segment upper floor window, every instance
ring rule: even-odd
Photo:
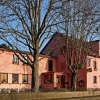
[[[92,68],[88,68],[87,70],[88,72],[92,72]]]
[[[97,82],[97,76],[93,76],[93,83],[96,84]]]
[[[48,71],[53,71],[53,60],[48,60]]]
[[[17,56],[14,54],[13,55],[12,63],[15,64],[19,64],[19,60]]]
[[[8,74],[6,73],[2,73],[1,76],[1,83],[8,83]]]
[[[97,62],[95,61],[93,61],[93,67],[96,72],[97,69]]]
[[[18,74],[12,74],[12,83],[18,83]]]
[[[28,75],[27,74],[23,74],[22,77],[22,83],[27,84],[28,82]]]
[[[87,58],[87,66],[90,67],[91,65],[91,58]]]
[[[62,46],[60,49],[61,54],[62,53],[65,53],[66,51],[66,46]]]

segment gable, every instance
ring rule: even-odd
[[[53,51],[52,56],[57,57],[60,51],[60,49],[59,49],[63,42],[62,35],[62,34],[56,32],[49,41],[43,49],[40,54],[45,55],[49,52],[49,50],[53,49]]]

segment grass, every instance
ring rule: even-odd
[[[80,97],[80,98],[83,97],[98,96],[100,96],[100,91],[94,91],[96,92],[90,91],[84,91],[70,92],[66,91],[68,92],[39,92],[37,93],[28,91],[26,92],[15,93],[13,90],[11,93],[0,93],[0,100],[43,100],[50,99],[54,99],[54,100],[58,98],[59,99],[75,98]]]

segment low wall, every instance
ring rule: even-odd
[[[34,100],[32,99],[37,100],[38,99],[39,100],[44,99],[44,100],[52,98],[67,98],[82,97],[96,96],[100,96],[100,91],[81,91],[79,92],[45,92],[33,93],[29,92],[25,93],[1,93],[0,96],[0,100]]]

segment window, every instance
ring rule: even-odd
[[[97,82],[97,76],[93,76],[93,83],[96,84]]]
[[[91,58],[87,58],[87,66],[90,67],[91,65]]]
[[[28,82],[28,75],[27,74],[23,74],[22,77],[22,83],[27,84]]]
[[[18,83],[18,74],[12,74],[12,83]]]
[[[84,81],[82,80],[79,81],[79,86],[82,87],[84,87]]]
[[[66,66],[65,62],[63,63],[61,63],[61,70],[66,68],[64,67]]]
[[[67,52],[66,51],[66,46],[64,46],[60,48],[60,52],[63,53]]]
[[[93,67],[96,72],[97,69],[97,65],[96,61],[93,61]]]
[[[52,77],[54,76],[50,75],[45,75],[44,78],[44,82],[47,83],[52,83]]]
[[[53,60],[48,60],[48,71],[53,71]]]
[[[88,72],[92,72],[92,68],[88,68],[87,71]]]
[[[12,63],[15,64],[19,64],[19,60],[17,56],[14,54],[13,55]]]
[[[8,83],[8,74],[4,73],[6,74],[2,73],[1,76],[1,83]]]

